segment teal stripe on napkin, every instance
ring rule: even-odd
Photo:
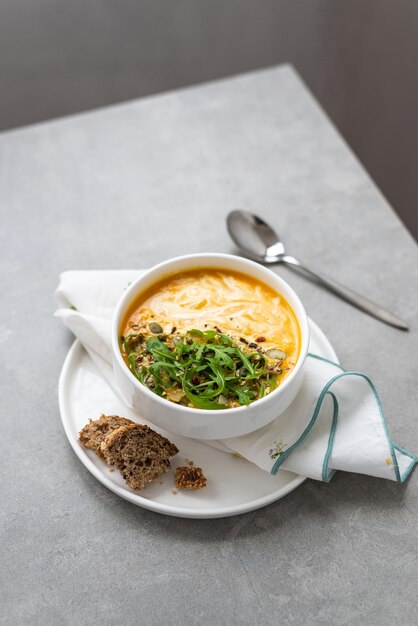
[[[327,449],[324,458],[323,465],[322,478],[325,482],[329,482],[337,470],[328,471],[328,464],[331,457],[338,424],[339,412],[339,406],[338,397],[330,390],[333,384],[338,380],[345,377],[360,377],[367,381],[374,396],[382,422],[396,477],[397,482],[401,483],[405,481],[412,471],[418,460],[417,456],[395,445],[389,432],[381,401],[376,388],[371,379],[364,373],[346,370],[339,364],[312,353],[308,353],[308,357],[320,360],[338,368],[341,372],[329,380],[323,388],[318,398],[313,415],[308,425],[296,442],[280,455],[271,469],[271,473],[275,475],[286,460],[308,437],[316,422],[320,414],[324,398],[329,394],[332,399],[334,408]],[[401,476],[396,451],[401,454],[410,458],[412,461]]]

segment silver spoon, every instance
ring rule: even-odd
[[[250,258],[266,265],[271,264],[283,263],[287,265],[319,283],[326,288],[346,301],[372,316],[390,325],[403,330],[408,330],[407,324],[380,306],[329,278],[308,268],[295,258],[286,254],[284,245],[273,229],[259,217],[246,211],[234,210],[227,217],[227,228],[232,239],[239,248]]]

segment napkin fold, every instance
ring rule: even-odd
[[[239,454],[269,473],[276,474],[281,468],[316,480],[329,481],[337,470],[355,472],[403,482],[411,472],[418,458],[393,443],[377,391],[369,377],[363,373],[345,370],[340,365],[310,352],[305,367],[305,375],[301,390],[289,408],[274,421],[254,433],[217,442],[202,442],[230,453]],[[58,309],[55,313],[80,341],[111,388],[121,397],[113,376],[110,342],[111,321],[114,309],[125,288],[144,272],[137,270],[120,270],[116,271],[69,271],[62,274],[56,294]]]

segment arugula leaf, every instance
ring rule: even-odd
[[[142,384],[162,397],[166,396],[166,390],[174,391],[182,390],[184,395],[180,393],[178,402],[205,409],[217,410],[235,406],[237,402],[241,405],[247,405],[255,400],[263,397],[277,387],[281,371],[273,372],[269,367],[267,359],[261,351],[245,352],[228,336],[216,330],[203,331],[196,329],[191,329],[182,337],[177,334],[167,343],[168,338],[155,336],[146,338],[141,333],[129,335],[121,338],[122,353],[129,368]]]

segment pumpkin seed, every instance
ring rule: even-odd
[[[163,329],[162,328],[159,324],[155,322],[151,322],[149,325],[149,327],[150,331],[154,334],[158,334],[163,333]]]
[[[283,351],[279,349],[271,349],[267,351],[266,350],[265,355],[269,358],[282,361],[283,360],[287,357],[287,354]]]

